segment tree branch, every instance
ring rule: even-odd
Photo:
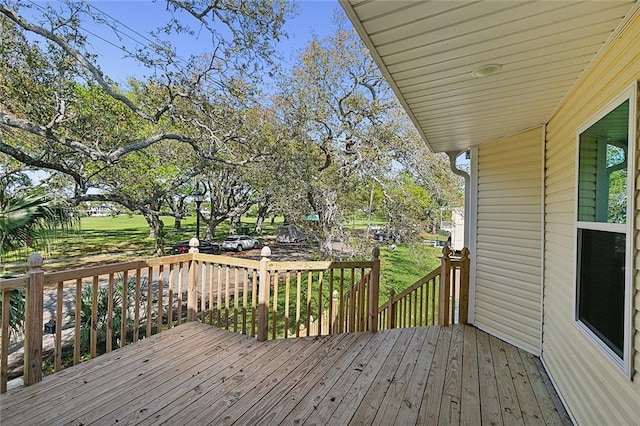
[[[12,21],[24,29],[39,35],[51,41],[61,48],[71,56],[77,60],[79,64],[89,72],[108,95],[124,104],[137,115],[148,121],[156,122],[156,118],[147,114],[139,108],[129,99],[113,90],[111,86],[105,78],[101,70],[97,67],[84,55],[61,37],[39,26],[33,24],[6,7],[0,4],[0,12]]]
[[[75,182],[82,188],[85,188],[86,183],[82,176],[75,171],[65,168],[62,164],[58,164],[49,162],[34,158],[15,148],[5,143],[0,141],[0,152],[10,156],[20,162],[29,166],[42,169],[54,170],[72,177]]]

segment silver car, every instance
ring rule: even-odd
[[[239,252],[246,249],[256,249],[260,246],[259,242],[255,239],[249,236],[245,235],[234,235],[226,238],[222,243],[222,248],[227,251],[237,251]]]

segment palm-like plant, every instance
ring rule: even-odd
[[[75,216],[70,213],[70,209],[63,203],[44,196],[37,196],[13,197],[7,196],[0,198],[0,261],[6,252],[24,247],[34,247],[47,241],[49,236],[48,232],[59,227],[66,228],[73,226],[76,222]]]
[[[113,308],[111,313],[108,309],[109,290],[105,287],[100,287],[97,294],[97,307],[95,328],[99,350],[104,350],[107,337],[107,329],[110,318],[112,322],[112,343],[114,347],[122,347],[125,341],[130,342],[133,334],[136,303],[136,277],[129,277],[127,284],[120,276],[113,289]],[[93,288],[85,285],[81,294],[81,308],[79,315],[74,308],[69,312],[69,318],[73,321],[80,321],[81,329],[81,347],[84,352],[89,352],[90,336],[92,330]],[[152,313],[146,311],[146,296],[149,283],[147,277],[141,277],[139,301],[140,320],[142,324]],[[121,326],[123,306],[123,288],[126,284],[127,288],[127,313],[126,336],[121,336]],[[141,326],[139,330],[141,337],[145,335],[145,327]],[[77,305],[74,300],[73,306]]]
[[[43,196],[13,197],[3,193],[0,197],[0,263],[6,252],[24,247],[35,247],[47,241],[50,236],[47,232],[58,227],[69,228],[77,221],[66,205]],[[13,290],[10,295],[9,312],[9,326],[13,333],[20,333],[23,329],[25,310],[24,292],[20,290]],[[9,277],[10,273],[1,273],[0,278]],[[0,313],[5,308],[0,300]]]
[[[24,331],[25,301],[25,294],[24,290],[11,290],[9,297],[9,332],[18,335]],[[5,278],[10,278],[11,274],[0,272],[0,279]],[[2,300],[0,300],[0,312],[1,314],[4,308]],[[0,320],[0,326],[1,324],[1,318]]]

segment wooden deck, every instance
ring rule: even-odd
[[[373,333],[352,333],[316,338],[304,338],[259,342],[255,339],[196,323],[188,323],[48,377],[36,385],[12,390],[0,397],[0,421],[1,425],[56,424],[170,424],[174,425],[231,424],[243,425],[258,424],[359,425],[466,424],[562,424],[570,421],[558,409],[533,356],[469,326],[407,328]]]

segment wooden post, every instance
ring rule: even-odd
[[[439,325],[445,326],[450,324],[450,296],[451,292],[450,285],[451,264],[450,255],[451,250],[449,246],[445,246],[442,251],[443,255],[441,259],[441,268],[439,292],[438,317]]]
[[[7,308],[3,308],[2,315],[2,324],[1,328],[2,332],[1,342],[0,365],[0,393],[7,393],[8,367],[8,362],[9,334],[8,330],[9,328],[9,319],[10,309],[7,309],[10,305],[10,290],[2,291],[2,306]]]
[[[332,299],[330,307],[330,315],[329,313],[331,323],[330,327],[329,334],[334,334],[339,333],[339,316],[338,312],[339,306],[339,293],[337,290],[333,290],[332,295]],[[333,279],[331,276],[331,283]]]
[[[372,251],[373,256],[372,261],[371,277],[369,281],[368,320],[368,331],[377,332],[378,328],[378,315],[379,293],[380,267],[380,251],[378,247],[374,247]]]
[[[198,263],[192,258],[189,263],[189,275],[187,301],[187,321],[197,321],[197,280],[198,270],[197,272]],[[189,252],[191,254],[199,253],[199,242],[197,238],[192,238],[189,242],[190,247]],[[180,303],[182,303],[181,294],[180,296]]]
[[[258,304],[258,320],[257,341],[266,341],[268,336],[268,318],[270,291],[270,287],[269,278],[267,270],[267,264],[271,255],[270,247],[266,246],[262,248],[261,255],[259,275]]]
[[[459,303],[459,307],[458,324],[468,324],[469,287],[470,261],[469,256],[470,252],[468,248],[462,248],[460,263],[461,263],[460,280]]]
[[[395,328],[396,319],[395,306],[395,300],[394,302],[395,295],[395,291],[392,287],[389,291],[389,299],[387,313],[387,329],[391,329]]]
[[[33,253],[28,260],[29,272],[28,270],[29,284],[26,290],[25,351],[24,352],[24,375],[23,379],[25,385],[31,385],[42,380],[42,347],[43,329],[43,293],[44,273],[42,269],[43,261],[42,257],[37,253]]]

